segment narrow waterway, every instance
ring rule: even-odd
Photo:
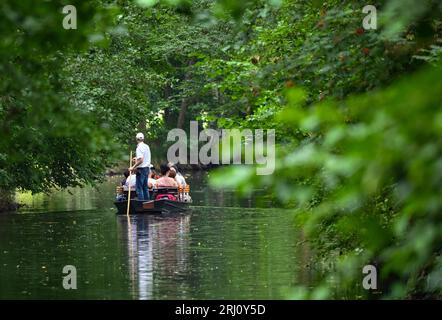
[[[239,200],[232,191],[216,192],[207,188],[204,175],[191,180],[194,205],[189,213],[169,216],[134,215],[129,218],[116,215],[113,205],[115,186],[120,177],[111,178],[97,188],[77,188],[55,192],[50,195],[19,194],[17,199],[26,205],[19,213],[0,213],[0,298],[33,299],[37,298],[142,299],[272,299],[289,297],[291,288],[298,284],[313,285],[315,270],[309,265],[310,253],[303,239],[302,232],[295,227],[292,211],[270,208],[265,198],[255,197]],[[77,273],[77,290],[67,290],[63,288],[63,268],[67,265],[75,266]]]

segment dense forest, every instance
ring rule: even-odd
[[[244,195],[259,186],[269,191],[277,204],[294,210],[296,224],[302,226],[321,263],[330,269],[320,286],[313,289],[299,287],[289,298],[329,298],[336,294],[330,283],[357,283],[364,265],[373,264],[378,267],[382,283],[381,294],[364,293],[370,298],[440,298],[442,287],[442,110],[442,69],[439,61],[442,50],[442,5],[441,1],[386,0],[374,1],[378,16],[376,29],[367,30],[362,27],[364,1],[231,0],[45,1],[36,5],[31,1],[4,0],[0,4],[0,209],[13,209],[15,190],[46,192],[51,189],[95,183],[102,179],[106,170],[127,159],[137,131],[145,132],[157,159],[165,159],[167,131],[174,128],[189,130],[189,121],[197,119],[203,128],[256,128],[276,130],[276,169],[273,175],[257,176],[252,166],[228,166],[212,173],[212,186],[234,187]],[[61,8],[68,3],[77,8],[78,29],[63,29]]]

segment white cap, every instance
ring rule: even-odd
[[[144,136],[143,133],[139,132],[141,133],[137,133],[136,138],[138,140],[144,140]]]

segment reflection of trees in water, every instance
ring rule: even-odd
[[[259,208],[263,208],[274,207],[273,201],[269,192],[263,189],[255,190],[248,195],[241,196],[235,193],[234,190],[212,189],[208,187],[201,188],[196,187],[192,189],[192,204],[195,206],[230,207]]]
[[[127,240],[129,271],[129,276],[131,283],[132,297],[142,299],[151,299],[158,295],[154,291],[154,286],[156,282],[163,282],[164,280],[173,287],[172,290],[177,293],[182,284],[179,278],[187,273],[188,267],[188,235],[190,228],[190,215],[171,216],[167,217],[163,216],[134,215],[129,217],[130,221],[129,225],[127,216],[120,216],[118,220],[122,227],[123,239]],[[164,289],[164,284],[157,287]]]
[[[85,187],[77,187],[60,190],[54,189],[50,189],[50,194],[32,194],[29,192],[16,192],[16,200],[27,208],[35,210],[56,211],[70,211],[81,210],[104,209],[108,209],[110,204],[114,200],[115,186],[118,184],[121,177],[116,176],[114,177],[109,177],[107,181],[96,187],[87,186]]]

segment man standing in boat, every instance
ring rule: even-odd
[[[135,163],[128,171],[132,172],[136,169],[136,191],[138,200],[142,200],[145,201],[149,200],[148,183],[149,169],[151,160],[151,156],[150,149],[148,145],[144,143],[144,137],[143,133],[138,133],[136,136],[137,143]]]

